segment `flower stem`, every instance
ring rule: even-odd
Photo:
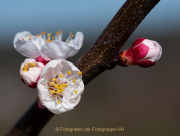
[[[74,64],[82,71],[83,75],[83,80],[85,85],[87,84],[97,76],[107,69],[111,69],[115,67],[118,61],[117,58],[119,52],[123,45],[141,22],[160,0],[127,0],[121,8],[116,14],[108,25],[99,37],[92,48],[81,58]],[[46,109],[42,109],[44,110],[39,109],[37,105],[37,100],[23,117],[19,121],[11,130],[6,136],[34,136],[38,135],[41,130],[54,114]]]

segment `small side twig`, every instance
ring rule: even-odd
[[[107,69],[111,69],[116,66],[117,58],[118,53],[123,45],[141,22],[160,0],[127,0],[121,8],[116,14],[108,25],[99,37],[92,48],[82,57],[74,64],[83,72],[83,80],[85,85],[87,84],[97,76]],[[41,130],[54,114],[46,109],[42,110],[37,107],[37,100],[23,117],[19,121],[11,130],[6,136],[34,136],[38,135]]]

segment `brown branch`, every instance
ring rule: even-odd
[[[105,70],[107,69],[111,69],[115,67],[117,62],[117,56],[121,48],[133,32],[145,17],[154,7],[160,0],[127,0],[126,2],[116,14],[114,17],[99,37],[92,48],[82,57],[74,64],[82,71],[83,75],[83,80],[85,85],[87,84],[94,78]],[[38,135],[41,130],[54,114],[49,111],[46,109],[42,110],[38,108],[37,104],[37,100],[27,112],[12,129],[7,135],[8,136],[34,136]]]

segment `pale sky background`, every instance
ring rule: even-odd
[[[85,39],[98,37],[125,1],[126,0],[91,0],[87,1],[81,0],[53,0],[49,1],[45,0],[29,0],[31,1],[23,0],[14,1],[12,0],[2,1],[1,0],[0,9],[0,41],[4,43],[0,45],[0,47],[7,47],[12,46],[9,41],[13,41],[14,35],[18,32],[25,31],[25,30],[29,31],[33,34],[37,34],[43,31],[49,32],[53,34],[60,29],[64,30],[64,40],[70,32],[82,31],[85,35]],[[180,27],[178,27],[180,23],[179,15],[180,15],[179,9],[180,1],[176,0],[168,1],[170,0],[162,0],[151,12],[141,24],[135,32],[141,32],[146,31],[149,33],[161,35],[161,34],[166,35],[180,31]],[[5,44],[7,40],[9,43]]]

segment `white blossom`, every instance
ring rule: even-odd
[[[25,32],[20,32],[16,34],[13,43],[14,43],[14,47],[18,52],[27,57],[32,58],[36,58],[40,56],[47,60],[50,59],[65,59],[72,56],[76,54],[82,46],[84,36],[82,32],[77,32],[74,39],[73,38],[74,36],[71,32],[65,43],[62,40],[63,31],[60,31],[56,33],[55,37],[51,37],[51,35],[49,32],[47,35],[47,40],[46,37],[46,33],[44,32],[40,32],[42,33],[35,36],[33,36],[30,32],[26,31],[23,31]]]
[[[70,110],[74,108],[79,102],[81,98],[81,94],[82,94],[84,89],[84,85],[82,79],[82,74],[77,67],[76,67],[70,62],[63,59],[58,59],[60,60],[52,60],[48,63],[47,64],[42,71],[37,87],[38,89],[38,94],[41,104],[43,105],[52,112],[56,114],[59,114]]]

